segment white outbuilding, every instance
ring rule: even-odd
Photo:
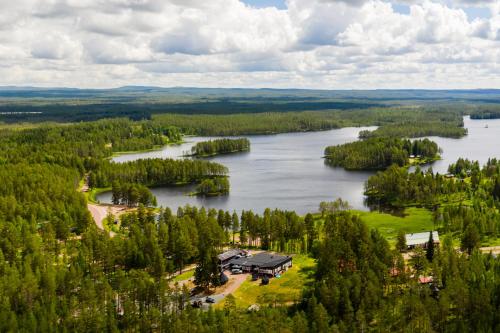
[[[408,234],[405,235],[406,239],[406,244],[408,249],[413,249],[417,247],[427,248],[430,237],[430,233],[432,232],[432,236],[434,244],[437,245],[439,244],[439,235],[437,231],[429,231],[425,232]]]

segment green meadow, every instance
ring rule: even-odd
[[[404,210],[403,216],[397,216],[385,213],[377,212],[367,212],[357,211],[357,212],[368,227],[378,229],[381,234],[388,240],[391,245],[395,243],[398,231],[402,230],[406,233],[414,233],[433,230],[436,229],[433,222],[432,214],[428,209],[411,207]]]

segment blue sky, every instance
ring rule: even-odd
[[[284,0],[244,0],[243,2],[249,5],[253,6],[257,8],[272,7],[270,6],[275,7],[279,9],[286,9],[286,5]]]
[[[285,9],[287,8],[285,0],[244,0],[243,2],[251,6],[258,8],[275,7],[279,9]],[[488,8],[472,6],[460,6],[467,14],[470,20],[477,18],[485,18],[490,17],[490,12]],[[409,5],[405,4],[397,3],[393,3],[393,8],[398,12],[404,14],[408,14],[410,9]],[[449,5],[453,5],[453,1],[448,0],[444,1]]]

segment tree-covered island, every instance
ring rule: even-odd
[[[217,177],[212,179],[210,178],[205,179],[198,185],[196,190],[195,195],[206,196],[215,196],[224,195],[228,194],[230,189],[230,185],[229,181],[227,177]]]
[[[334,146],[330,146],[325,149],[325,156],[327,163],[333,166],[343,167],[348,170],[382,170],[394,164],[401,166],[416,165],[429,163],[438,159],[440,150],[437,144],[429,139],[415,140],[385,137],[381,138],[374,137],[365,140]]]
[[[250,150],[250,141],[246,138],[238,138],[234,139],[224,138],[219,139],[211,140],[199,142],[194,145],[191,150],[191,156],[204,157],[213,156],[221,154],[225,154],[248,151]]]

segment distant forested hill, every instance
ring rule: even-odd
[[[133,120],[150,118],[156,114],[225,114],[335,110],[351,110],[378,107],[428,105],[452,105],[459,108],[472,104],[491,105],[500,104],[500,90],[359,90],[354,91],[283,89],[234,89],[134,87],[124,87],[113,89],[33,88],[29,87],[0,87],[0,121],[6,123],[53,121],[64,122],[94,120],[115,117],[128,117]]]

